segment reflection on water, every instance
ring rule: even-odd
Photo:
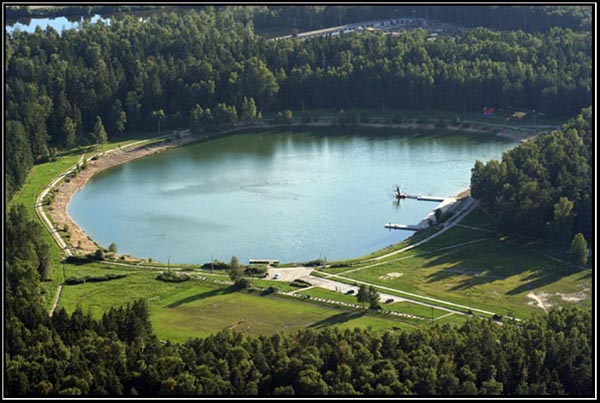
[[[329,260],[359,256],[403,240],[413,232],[384,230],[384,223],[416,224],[434,208],[437,204],[410,200],[394,201],[394,185],[399,184],[406,193],[442,196],[455,195],[469,186],[471,169],[476,159],[484,161],[501,157],[502,152],[516,145],[495,137],[470,135],[434,136],[356,134],[349,132],[269,132],[234,135],[161,153],[108,170],[98,175],[73,197],[68,213],[102,246],[116,241],[120,252],[146,258],[193,263],[210,262],[211,255],[226,262],[235,254],[243,263],[252,258],[278,259],[283,262],[310,260],[326,256]]]

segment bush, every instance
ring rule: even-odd
[[[326,263],[326,259],[314,259],[316,260],[309,261],[304,263],[303,265],[308,267],[321,266],[325,265]]]
[[[93,258],[97,260],[104,260],[104,250],[100,248],[99,247],[93,255]]]
[[[73,285],[80,284],[88,282],[101,282],[113,280],[123,278],[128,276],[125,274],[107,274],[103,276],[95,276],[75,277],[71,277],[65,280],[65,284],[69,285]]]
[[[244,270],[244,275],[252,277],[264,277],[268,270],[266,267],[246,267]]]
[[[184,273],[180,273],[168,271],[167,272],[163,272],[156,277],[156,279],[161,281],[177,283],[187,281],[190,279],[190,276]]]
[[[298,288],[303,288],[312,286],[313,285],[308,282],[300,279],[296,279],[290,283],[291,286],[300,287]]]
[[[85,279],[83,278],[71,277],[65,280],[65,284],[70,285],[80,284],[85,283]]]
[[[231,267],[228,263],[222,262],[218,260],[216,260],[211,264],[210,262],[206,263],[205,263],[200,267],[203,269],[227,270]]]
[[[69,256],[64,259],[65,263],[73,264],[76,265],[80,265],[85,264],[91,262],[90,255],[85,255],[87,256]]]
[[[351,265],[347,263],[338,263],[334,264],[332,264],[331,263],[330,268],[336,268],[351,267]]]
[[[261,295],[267,295],[276,293],[280,290],[276,287],[271,286],[269,287],[264,289],[261,293]]]
[[[241,278],[241,279],[236,280],[233,286],[236,289],[246,289],[250,288],[251,284],[249,280],[245,278]]]

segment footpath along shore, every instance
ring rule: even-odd
[[[298,121],[286,124],[275,124],[260,122],[234,126],[227,129],[206,134],[193,134],[188,130],[173,133],[145,141],[137,142],[95,155],[87,159],[87,166],[74,176],[65,178],[68,172],[63,173],[50,185],[43,191],[42,198],[55,187],[54,200],[45,212],[41,204],[42,200],[38,198],[37,211],[45,225],[61,248],[68,255],[75,253],[88,253],[96,251],[100,246],[90,237],[86,234],[68,214],[67,209],[73,195],[84,186],[91,177],[97,173],[109,168],[172,148],[195,142],[208,140],[241,130],[269,129],[280,127],[332,127],[335,123],[335,119],[324,117],[320,121],[307,123]],[[466,128],[450,125],[444,130],[470,132],[489,133],[521,141],[534,137],[537,133],[527,130],[503,128],[501,129],[482,124],[473,124]],[[397,124],[375,123],[362,123],[358,127],[434,130],[436,125],[430,123],[409,123]],[[66,223],[68,227],[68,243],[63,239],[58,231],[65,228]],[[50,216],[51,220],[47,220],[46,213]]]

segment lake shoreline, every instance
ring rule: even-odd
[[[332,127],[337,126],[325,121],[319,122],[300,122],[289,124],[275,124],[259,122],[250,125],[246,124],[208,133],[193,134],[186,131],[164,136],[162,140],[153,143],[134,146],[123,146],[105,153],[101,153],[88,159],[87,167],[71,178],[61,181],[56,188],[54,200],[45,212],[51,217],[54,227],[53,231],[57,232],[68,225],[67,243],[75,254],[82,254],[93,253],[100,247],[68,214],[68,206],[74,194],[78,191],[97,173],[133,160],[155,154],[162,151],[176,147],[202,142],[230,135],[240,131],[249,130],[264,130],[290,127],[299,128]],[[460,131],[468,133],[475,133],[492,134],[518,141],[525,141],[533,137],[530,133],[515,129],[498,131],[493,127],[481,125],[466,128],[450,125],[444,128],[436,128],[434,124],[428,123],[409,123],[397,124],[375,123],[363,123],[344,127],[362,127],[386,129],[408,129]],[[127,260],[145,261],[145,259],[116,254],[115,256]],[[458,196],[467,191],[462,191]]]

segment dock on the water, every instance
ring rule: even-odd
[[[418,231],[425,228],[419,225],[413,225],[397,224],[387,223],[389,224],[385,224],[385,228],[392,229],[401,230],[405,230]]]
[[[442,202],[422,220],[417,225],[397,224],[387,223],[384,227],[389,229],[419,231],[428,228],[428,227],[437,223],[435,211],[439,209],[443,214],[453,205],[456,203],[457,199],[453,197],[443,198],[445,197],[426,196],[406,195],[406,198],[408,198],[425,201],[431,201]]]
[[[413,199],[424,201],[429,201],[442,202],[449,198],[434,196],[430,196],[414,195],[406,194],[404,198]]]

